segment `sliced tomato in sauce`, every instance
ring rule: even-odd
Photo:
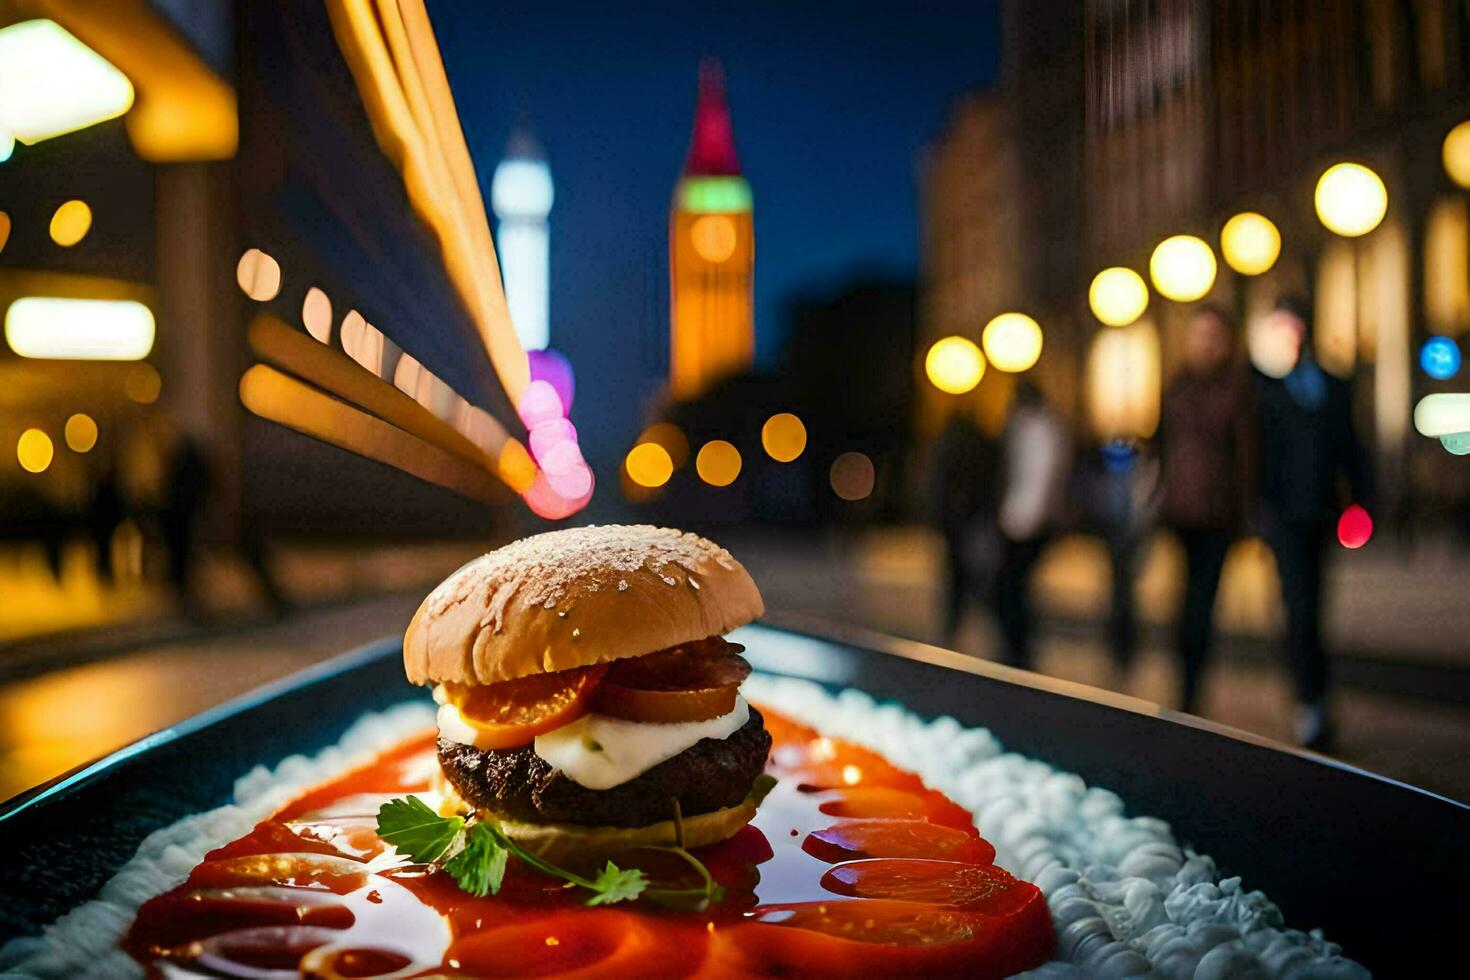
[[[831,791],[831,798],[819,803],[821,813],[836,817],[878,819],[919,819],[958,829],[968,829],[973,826],[971,815],[966,810],[939,794],[930,792],[918,793],[878,786],[855,786]]]
[[[994,847],[973,832],[915,819],[892,819],[888,820],[849,820],[808,834],[802,842],[803,850],[821,860],[833,863],[869,858],[926,858],[989,865],[995,858]]]
[[[518,747],[530,743],[536,736],[568,724],[590,710],[591,698],[607,669],[605,664],[551,673],[535,675],[490,685],[445,684],[446,694],[464,720],[476,729],[478,747],[494,749]]]
[[[1009,915],[1029,900],[1035,887],[1019,881],[1006,871],[993,865],[979,865],[938,860],[879,858],[843,863],[827,871],[822,878],[822,886],[835,894],[858,898],[895,900],[936,904],[994,915]]]

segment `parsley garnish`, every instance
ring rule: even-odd
[[[459,816],[441,817],[418,798],[411,796],[389,800],[379,809],[377,820],[377,830],[380,838],[418,863],[431,863],[440,859],[456,841],[464,829],[465,821]]]
[[[685,848],[682,816],[675,802],[676,846],[646,848],[679,855],[699,873],[703,884],[691,889],[653,887],[642,870],[636,868],[622,869],[609,860],[595,878],[589,879],[557,866],[517,844],[494,821],[474,818],[468,823],[460,816],[440,817],[417,797],[388,800],[379,810],[376,827],[381,838],[417,863],[441,865],[465,892],[480,897],[499,892],[510,855],[547,874],[592,892],[587,905],[601,905],[645,898],[662,905],[701,910],[722,899],[724,890],[715,882],[702,862]],[[759,790],[769,790],[767,785],[758,785]]]

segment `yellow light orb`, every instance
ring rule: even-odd
[[[1208,244],[1199,238],[1188,235],[1176,235],[1164,240],[1155,249],[1150,259],[1150,277],[1156,290],[1166,298],[1179,302],[1192,302],[1205,296],[1212,289],[1217,273],[1217,263],[1213,252]]]
[[[1339,163],[1328,168],[1319,179],[1315,192],[1315,206],[1320,222],[1331,231],[1345,237],[1358,237],[1373,231],[1385,217],[1388,201],[1388,194],[1382,179],[1371,169],[1356,163]]]
[[[763,426],[761,431],[762,445],[770,457],[781,463],[790,462],[798,458],[805,449],[807,442],[807,434],[804,424],[796,415],[789,413],[779,413],[770,417]]]
[[[92,223],[92,211],[84,201],[73,199],[61,204],[54,213],[49,226],[50,236],[55,243],[64,247],[70,247],[81,241],[89,231]]]
[[[146,405],[156,402],[161,392],[161,378],[157,370],[147,363],[137,363],[130,368],[124,380],[124,392],[129,399],[136,403]]]
[[[829,482],[834,492],[841,498],[848,501],[859,501],[871,495],[875,485],[875,469],[871,460],[866,454],[859,452],[845,452],[835,459],[829,470]]]
[[[69,417],[64,427],[64,437],[69,448],[78,453],[86,453],[94,447],[98,439],[99,430],[95,421],[89,416],[83,413],[77,413]]]
[[[9,238],[12,224],[9,216],[7,212],[0,210],[0,250],[2,252]]]
[[[724,487],[734,482],[740,472],[742,460],[738,449],[732,444],[723,440],[712,440],[702,447],[696,457],[696,469],[701,479],[714,487]]]
[[[1105,325],[1119,327],[1128,326],[1139,318],[1147,308],[1149,300],[1148,288],[1142,277],[1132,269],[1124,267],[1110,267],[1099,272],[1092,281],[1088,295],[1089,304],[1094,316]]]
[[[930,381],[942,391],[952,394],[962,394],[971,390],[979,383],[985,371],[985,360],[978,346],[966,338],[957,336],[950,336],[937,341],[928,351],[925,361],[925,370]]]
[[[1039,358],[1043,343],[1042,330],[1034,319],[1022,313],[1010,312],[997,316],[988,323],[982,333],[982,343],[984,355],[989,364],[998,370],[1009,373],[1024,372],[1033,366]]]
[[[267,301],[273,299],[279,292],[281,284],[281,269],[276,259],[259,249],[251,248],[242,254],[237,264],[237,282],[241,289],[249,298],[259,301]]]
[[[17,444],[17,457],[22,468],[31,473],[40,473],[45,471],[50,465],[54,456],[54,447],[52,441],[46,433],[37,428],[29,428],[22,433]]]
[[[1269,270],[1279,257],[1281,246],[1281,236],[1276,226],[1266,216],[1253,212],[1242,212],[1229,219],[1222,228],[1220,238],[1222,254],[1227,264],[1238,273],[1249,276],[1259,275]]]
[[[656,443],[646,442],[636,445],[628,454],[625,461],[625,468],[633,482],[643,487],[652,488],[661,486],[669,480],[673,471],[673,464],[668,452]]]
[[[1470,119],[1455,126],[1445,137],[1442,147],[1443,164],[1447,173],[1454,182],[1463,188],[1470,189]]]
[[[732,256],[737,244],[737,231],[733,220],[725,214],[710,214],[701,217],[694,221],[690,228],[691,242],[696,253],[704,260],[716,264],[724,262]]]

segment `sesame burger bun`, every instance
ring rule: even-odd
[[[724,549],[697,534],[645,525],[608,525],[557,530],[525,538],[469,562],[448,577],[421,603],[404,636],[405,671],[412,684],[489,684],[642,655],[723,634],[760,616],[765,611],[759,592],[745,568]]]

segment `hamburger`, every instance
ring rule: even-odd
[[[699,535],[651,526],[588,526],[530,536],[468,563],[448,577],[421,603],[404,636],[405,669],[410,682],[431,687],[438,707],[438,756],[447,808],[491,818],[518,844],[547,858],[577,858],[674,843],[679,829],[688,848],[725,840],[752,819],[766,784],[760,778],[772,743],[760,715],[738,692],[751,667],[723,634],[763,614],[762,598],[747,571],[729,552]]]

